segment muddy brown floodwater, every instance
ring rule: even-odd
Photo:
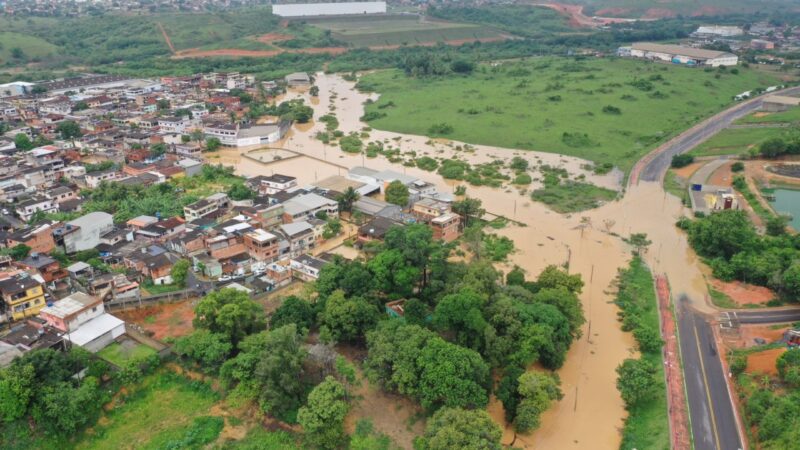
[[[582,337],[570,348],[565,365],[559,371],[564,397],[543,415],[541,428],[530,434],[517,436],[515,446],[530,449],[617,449],[621,439],[620,431],[626,414],[615,384],[615,368],[626,358],[635,356],[635,344],[631,334],[621,331],[610,287],[620,269],[629,263],[631,248],[619,238],[637,232],[646,232],[653,242],[645,258],[655,272],[667,274],[675,292],[688,294],[705,311],[706,286],[696,258],[689,248],[685,237],[673,224],[686,211],[676,198],[666,195],[657,183],[643,183],[629,189],[623,198],[594,210],[569,216],[554,213],[516,188],[468,187],[468,195],[481,199],[488,212],[508,217],[527,225],[506,227],[498,232],[513,239],[517,248],[505,270],[515,263],[526,270],[529,277],[534,277],[547,265],[569,263],[569,272],[581,274],[586,284],[581,296],[587,320]],[[318,123],[295,127],[283,141],[274,145],[305,155],[267,164],[241,157],[241,150],[224,150],[212,161],[232,165],[243,175],[286,173],[297,177],[302,185],[330,175],[345,175],[349,168],[362,165],[379,170],[390,169],[434,183],[443,191],[451,192],[457,184],[432,173],[391,163],[383,157],[368,159],[361,155],[349,155],[312,137],[325,126]],[[473,152],[457,151],[459,143],[439,140],[431,141],[426,137],[372,130],[367,141],[379,140],[406,150],[415,150],[418,156],[459,157],[473,164],[521,156],[533,165],[546,164],[567,169],[572,176],[584,175],[588,182],[621,191],[619,172],[600,176],[581,168],[588,161],[556,154],[476,145]],[[318,73],[315,82],[320,89],[318,101],[310,102],[307,93],[290,91],[285,98],[305,98],[314,108],[316,117],[326,114],[332,104],[343,132],[359,131],[366,126],[357,119],[363,115],[363,103],[374,96],[355,91],[354,84],[338,76]],[[495,401],[489,406],[490,415],[505,428],[504,443],[509,444],[515,435],[503,420],[502,406]],[[398,427],[376,423],[376,429],[397,436]],[[528,190],[539,187],[535,181]],[[411,441],[402,437],[404,445]]]

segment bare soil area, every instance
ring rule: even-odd
[[[713,288],[727,295],[736,303],[741,306],[750,305],[761,305],[775,298],[775,293],[771,290],[765,287],[747,284],[739,281],[727,282],[721,281],[717,279],[711,279],[711,284]]]
[[[764,374],[773,376],[777,375],[776,361],[778,357],[786,351],[786,348],[777,348],[754,353],[748,355],[747,360],[747,367],[746,372],[753,374]]]
[[[139,309],[117,312],[115,314],[125,321],[134,323],[140,326],[150,333],[152,333],[152,337],[158,340],[162,340],[168,337],[179,337],[189,334],[193,330],[192,321],[194,317],[194,301],[183,301],[183,302],[151,306]]]

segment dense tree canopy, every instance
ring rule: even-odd
[[[234,346],[246,336],[264,329],[266,325],[263,307],[251,300],[247,294],[236,289],[226,288],[210,293],[196,305],[194,324],[196,328],[206,329],[214,333],[223,333]]]
[[[484,410],[467,410],[456,408],[443,408],[436,413],[428,421],[424,435],[415,441],[415,448],[422,450],[482,449],[487,450],[499,450],[503,448],[500,442],[503,433],[500,428]]]
[[[300,408],[298,414],[298,421],[303,428],[305,440],[312,448],[331,449],[341,448],[346,440],[346,436],[344,428],[344,421],[349,409],[344,386],[334,378],[329,376],[309,393],[306,405]]]

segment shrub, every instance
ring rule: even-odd
[[[738,161],[740,162],[735,162],[731,167],[732,172],[740,172],[744,170],[744,166],[743,162]]]
[[[602,108],[602,112],[608,114],[616,115],[620,115],[622,112],[620,108],[611,105],[607,105]]]
[[[688,166],[694,162],[694,157],[688,154],[681,154],[673,156],[671,163],[671,167],[676,168],[680,168]]]
[[[454,130],[453,126],[449,124],[443,122],[443,123],[432,124],[428,130],[429,135],[433,136],[440,135],[447,135],[451,134]]]

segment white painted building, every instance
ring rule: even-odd
[[[387,11],[386,1],[365,1],[363,2],[346,2],[312,3],[278,4],[273,4],[273,14],[284,17],[301,17],[314,16],[339,15],[385,14]]]
[[[630,47],[623,47],[618,50],[619,56],[629,56],[637,58],[683,64],[691,66],[709,66],[713,67],[724,66],[735,66],[738,62],[738,56],[728,52],[716,51],[676,45],[672,45],[649,43],[635,43]]]

